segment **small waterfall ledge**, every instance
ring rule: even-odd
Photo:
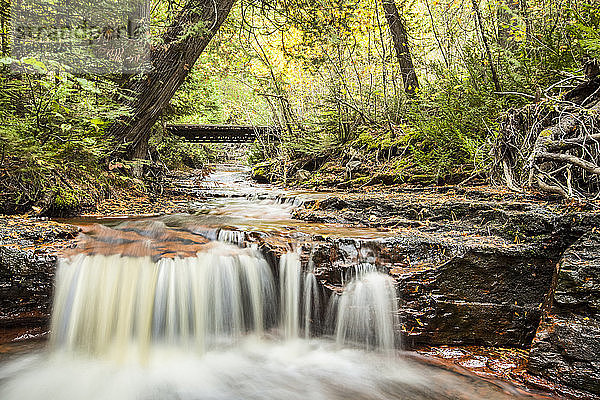
[[[311,324],[320,314],[321,290],[313,272],[303,270],[299,256],[296,252],[285,253],[280,260],[277,285],[270,267],[259,251],[249,248],[242,248],[221,242],[214,242],[194,257],[153,259],[149,256],[134,256],[91,254],[81,254],[60,262],[57,272],[52,325],[51,347],[57,350],[118,358],[132,348],[145,358],[152,347],[158,345],[183,346],[200,353],[234,344],[247,334],[263,339],[267,331],[280,332],[282,339],[287,340],[311,336]],[[331,307],[337,314],[333,319],[337,325],[328,327],[334,334],[339,345],[348,345],[391,352],[394,348],[394,335],[398,309],[393,281],[389,276],[373,271],[356,276],[348,285],[336,307]]]

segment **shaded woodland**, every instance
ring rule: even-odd
[[[1,8],[0,163],[0,208],[6,213],[30,211],[54,213],[90,205],[121,190],[146,191],[160,190],[162,177],[171,169],[195,168],[232,152],[231,147],[188,143],[165,132],[166,123],[199,123],[280,126],[281,138],[260,137],[250,148],[237,148],[263,179],[288,185],[355,187],[374,184],[505,184],[510,190],[540,192],[558,198],[588,201],[599,196],[600,150],[597,114],[599,106],[600,7],[594,1],[541,0],[473,1],[463,0],[290,0],[151,1],[147,18],[151,68],[137,74],[87,74],[73,71],[69,66],[32,57],[15,59],[11,39],[11,2],[3,0]]]

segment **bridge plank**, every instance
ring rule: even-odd
[[[254,141],[258,137],[267,138],[272,141],[278,141],[282,130],[278,127],[268,126],[252,126],[230,125],[181,124],[169,124],[165,127],[170,133],[183,138],[190,142],[201,143],[249,143]]]

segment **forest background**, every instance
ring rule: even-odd
[[[567,197],[589,198],[598,192],[597,142],[576,154],[572,148],[565,155],[577,158],[555,168],[534,164],[546,127],[560,125],[564,112],[583,122],[574,133],[561,128],[561,141],[595,137],[595,109],[597,89],[590,91],[590,83],[597,79],[600,50],[600,5],[593,1],[567,0],[400,0],[241,0],[233,4],[231,11],[158,118],[148,129],[147,146],[133,157],[111,133],[115,124],[134,113],[123,76],[72,73],[67,66],[32,58],[12,58],[10,0],[1,0],[0,109],[0,213],[30,212],[56,214],[89,206],[121,189],[143,191],[156,190],[167,170],[200,167],[231,152],[230,146],[187,143],[164,130],[167,123],[199,123],[279,126],[282,133],[278,141],[260,138],[247,149],[247,162],[253,165],[258,179],[310,186],[360,187],[370,184],[450,184],[480,182],[504,184],[517,191],[527,186]],[[153,0],[149,17],[151,47],[164,45],[164,33],[193,1]],[[585,87],[585,97],[574,101],[571,93]],[[406,56],[409,56],[414,75],[407,74]],[[397,21],[390,19],[392,6],[396,9]],[[572,165],[583,170],[575,179]],[[188,28],[180,36],[195,34]],[[515,115],[520,121],[515,133]],[[22,72],[13,73],[16,64]]]

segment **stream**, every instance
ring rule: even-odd
[[[312,260],[311,238],[353,238],[367,241],[394,235],[394,230],[294,220],[294,210],[305,201],[322,201],[328,193],[286,190],[250,182],[247,168],[219,164],[197,185],[182,181],[178,185],[198,199],[188,203],[189,213],[139,219],[77,218],[69,222],[81,226],[86,235],[77,248],[57,265],[50,336],[47,347],[22,353],[0,363],[0,400],[75,399],[383,399],[480,399],[547,398],[497,380],[480,378],[465,370],[442,365],[403,349],[402,339],[397,333],[402,320],[395,282],[386,269],[358,249],[356,263],[342,275],[340,287],[325,288]]]

